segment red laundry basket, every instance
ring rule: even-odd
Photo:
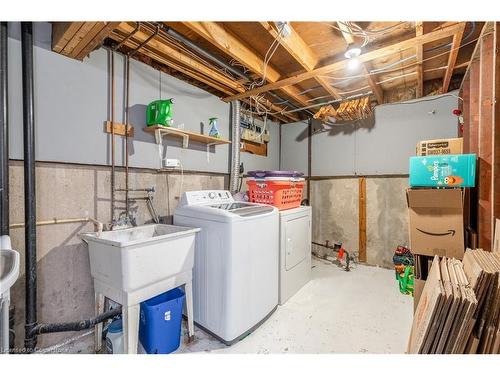
[[[276,207],[280,210],[284,210],[299,207],[302,199],[302,195],[305,183],[304,178],[298,179],[251,179],[247,180],[248,194],[250,202],[260,203],[272,205]]]

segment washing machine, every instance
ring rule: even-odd
[[[228,345],[234,343],[247,335],[269,317],[278,305],[279,283],[279,211],[273,206],[244,202],[235,202],[229,191],[212,190],[185,192],[174,214],[174,225],[198,227],[202,230],[196,234],[194,267],[193,272],[193,296],[194,320],[196,324]]]
[[[311,213],[312,211],[310,206],[300,206],[300,207],[288,210],[280,211],[280,263],[279,268],[280,272],[279,283],[279,305],[283,304],[306,284],[311,280]]]

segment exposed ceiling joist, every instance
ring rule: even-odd
[[[457,24],[442,28],[426,34],[412,38],[374,50],[362,54],[358,57],[361,62],[365,62],[396,53],[409,48],[414,48],[418,44],[424,44],[445,38],[455,34],[463,26],[462,22]],[[292,76],[267,85],[232,96],[228,97],[223,100],[228,101],[240,99],[253,95],[256,95],[270,90],[274,90],[293,85],[316,76],[330,73],[347,67],[348,60],[343,59],[333,63],[310,71]]]
[[[337,24],[344,38],[348,45],[354,43],[354,39],[349,30],[347,26],[343,22],[339,21],[338,20]]]
[[[417,73],[417,81],[416,94],[416,98],[419,98],[423,96],[423,83],[424,79],[423,74],[423,44],[417,44],[416,49],[416,53],[417,67],[416,65]],[[423,35],[423,22],[419,21],[415,23],[415,32],[417,37]]]
[[[235,36],[229,32],[221,25],[215,22],[183,22],[183,24],[216,47],[220,49],[261,77],[263,76],[265,64],[263,59],[254,52],[251,48],[246,45]],[[307,105],[307,100],[299,94],[299,90],[294,87],[285,87],[281,89],[293,99],[302,105]],[[268,64],[265,70],[265,79],[271,82],[277,82],[282,75]]]
[[[72,38],[78,31],[85,22],[60,22],[52,24],[52,49],[54,52],[61,53],[68,43]]]
[[[164,61],[172,60],[204,75],[238,92],[244,92],[244,87],[239,83],[220,72],[206,65],[174,47],[157,37],[150,40],[147,45],[148,50],[162,56]],[[125,45],[130,47],[135,48],[150,37],[152,33],[146,33],[141,27],[141,30],[137,31],[134,36],[125,42]],[[124,22],[118,26],[117,30],[123,35],[128,35],[134,31],[135,27],[128,23]],[[120,38],[115,36],[113,37],[117,42],[121,42],[123,38]]]
[[[449,86],[453,72],[454,71],[457,58],[461,42],[465,28],[465,22],[460,29],[454,34],[446,71],[443,80],[442,92],[445,93],[448,91]]]
[[[234,91],[243,92],[243,88],[241,85],[218,72],[196,61],[191,57],[181,52],[169,45],[158,40],[152,39],[139,51],[151,58],[174,69],[223,93],[230,95],[234,93]],[[150,37],[150,34],[141,31],[137,31],[134,27],[127,23],[123,23],[118,26],[117,30],[122,34],[126,36],[135,31],[134,35],[123,43],[123,45],[133,50]],[[278,114],[272,115],[282,121],[286,119],[296,121],[300,120],[298,116],[294,114],[281,114],[285,109],[273,104],[267,100],[262,100],[261,104],[271,111]],[[124,37],[113,33],[110,37],[119,43],[123,41]],[[227,83],[231,83],[233,87],[227,88]]]
[[[77,48],[76,47],[72,54],[76,59],[82,60],[87,56],[95,49],[102,45],[104,41],[113,31],[121,22],[99,22],[94,28],[92,32],[88,34],[88,36],[83,39]]]
[[[383,104],[384,100],[384,94],[382,89],[378,84],[376,81],[376,75],[370,74],[369,69],[370,71],[371,65],[370,67],[369,63],[366,63],[362,65],[363,72],[366,76],[369,85],[378,103],[379,104]]]
[[[369,74],[369,68],[365,65],[368,63],[361,63],[362,72],[366,77],[369,85],[379,105],[383,103],[383,97],[384,97],[382,88],[378,86],[374,75]],[[354,39],[346,25],[342,22],[338,21],[337,25],[341,31],[345,41],[346,41],[347,47],[354,43]]]
[[[279,39],[280,43],[301,66],[307,71],[311,71],[318,65],[319,59],[308,45],[304,41],[291,25],[289,25],[290,33],[287,37],[280,37]],[[341,97],[336,89],[326,80],[320,77],[315,77],[316,81],[331,95],[336,99],[340,99]],[[273,26],[271,22],[266,22],[264,21],[259,23],[275,38],[278,38],[279,31]]]

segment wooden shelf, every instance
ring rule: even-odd
[[[161,144],[161,137],[166,136],[170,136],[179,137],[183,138],[183,147],[187,148],[190,140],[209,145],[213,145],[230,144],[232,141],[217,138],[196,133],[171,127],[166,127],[159,125],[154,126],[150,126],[143,129],[146,132],[154,135],[157,143]]]

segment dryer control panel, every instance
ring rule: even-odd
[[[205,190],[203,191],[194,191],[184,192],[179,205],[181,206],[192,205],[220,204],[227,203],[231,203],[235,201],[229,191],[221,190]]]

